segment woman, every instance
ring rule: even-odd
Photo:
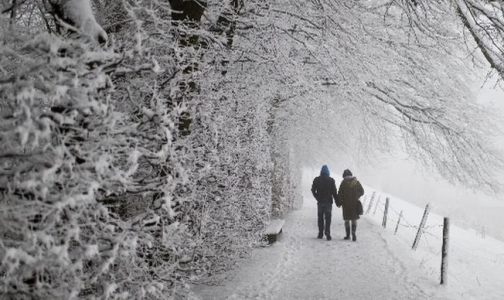
[[[350,240],[350,223],[351,221],[352,236],[352,240],[356,242],[356,235],[357,221],[359,218],[359,198],[364,194],[364,190],[357,178],[353,176],[350,170],[346,169],[343,173],[343,179],[340,185],[338,193],[338,206],[342,206],[343,216],[345,223],[345,227],[346,233],[345,240]]]

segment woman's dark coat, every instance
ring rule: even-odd
[[[343,217],[344,221],[351,220],[355,220],[359,219],[359,208],[358,201],[361,196],[364,195],[364,190],[362,186],[355,176],[350,178],[346,178],[341,182],[338,193],[338,204],[342,205]]]

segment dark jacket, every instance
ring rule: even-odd
[[[334,202],[337,203],[337,199],[338,195],[334,179],[329,176],[325,174],[322,174],[314,179],[311,190],[313,195],[317,201],[317,202],[321,203],[325,203],[332,204],[334,198]]]
[[[364,190],[362,186],[356,177],[343,179],[340,185],[338,195],[338,204],[342,205],[343,211],[343,220],[354,220],[359,219],[359,210],[358,201],[361,196],[364,195]]]

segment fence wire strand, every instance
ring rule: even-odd
[[[387,216],[387,221],[397,225],[398,220],[399,222],[399,228],[409,228],[414,229],[418,231],[419,225],[414,225],[407,220],[404,215],[399,212],[391,205],[389,200],[388,211],[394,213],[398,218],[391,217],[389,212]],[[429,229],[438,228],[442,228],[444,224],[437,224],[435,225],[424,226],[422,229],[422,236],[421,240],[425,240],[429,249],[432,249],[428,242],[427,235],[438,240],[442,240],[439,236],[432,233],[427,230]],[[372,214],[374,216],[377,211],[384,214],[385,212],[385,208],[386,202],[381,201],[382,196],[380,195],[376,197],[377,201]],[[366,210],[366,214],[371,214],[370,210],[372,203],[370,203],[368,209]],[[401,216],[400,220],[399,219],[400,215]]]

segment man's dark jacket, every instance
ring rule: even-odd
[[[332,204],[333,198],[335,203],[337,203],[337,191],[334,179],[327,175],[323,174],[314,179],[311,190],[314,197],[319,203],[323,203]]]

